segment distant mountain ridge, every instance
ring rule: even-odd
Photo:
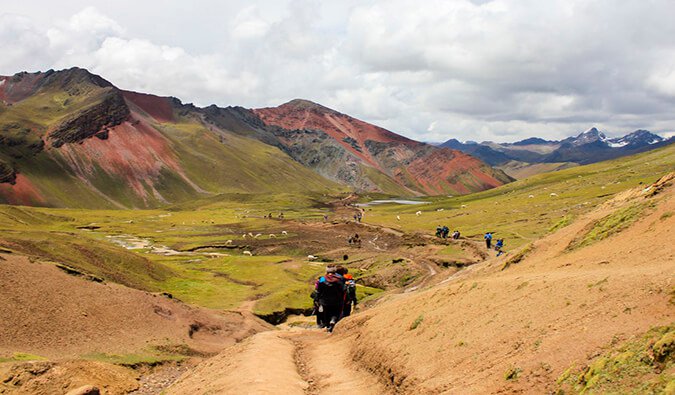
[[[516,161],[528,163],[563,163],[586,164],[612,159],[658,148],[673,143],[673,138],[666,139],[646,130],[637,130],[622,137],[609,138],[597,128],[593,127],[575,136],[558,141],[546,140],[538,137],[534,137],[511,143],[496,143],[492,142],[472,143],[462,143],[455,139],[450,139],[439,146],[453,148],[477,157],[493,166],[500,166],[512,161]]]
[[[278,107],[255,109],[210,106],[202,108],[182,103],[179,99],[121,90],[101,77],[79,68],[0,76],[0,203],[71,207],[153,207],[219,193],[263,193],[267,192],[320,193],[348,189],[412,196],[426,194],[467,193],[491,188],[513,180],[504,173],[463,152],[417,142],[307,100],[294,100]]]

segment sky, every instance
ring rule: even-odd
[[[17,72],[82,67],[104,77],[120,88],[178,98],[199,105],[239,105],[251,108],[275,106],[296,98],[307,99],[420,141],[439,142],[454,138],[461,140],[511,142],[534,136],[558,140],[596,126],[610,136],[619,136],[640,128],[670,136],[675,129],[675,2],[668,0],[424,0],[339,0],[274,0],[266,1],[168,0],[62,1],[55,7],[52,0],[3,1],[0,13],[0,75],[11,75]]]

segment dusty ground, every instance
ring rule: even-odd
[[[95,384],[107,389],[107,393],[123,393],[136,389],[140,372],[102,362],[74,360],[84,356],[91,359],[106,359],[105,355],[138,355],[153,358],[158,347],[172,355],[191,357],[213,355],[224,348],[252,334],[270,327],[246,312],[216,312],[189,306],[172,299],[110,283],[98,283],[67,274],[51,263],[31,262],[27,257],[3,253],[0,257],[0,299],[6,302],[0,312],[0,356],[9,358],[17,351],[48,358],[51,362],[0,363],[0,393],[53,393],[55,388],[67,390],[86,384]]]

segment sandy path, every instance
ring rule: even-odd
[[[275,331],[268,331],[251,337],[245,341],[227,349],[223,352],[201,365],[167,389],[166,394],[289,394],[304,394],[309,385],[300,375],[297,369],[294,358],[295,348],[292,341],[281,336],[281,332]]]
[[[361,394],[387,394],[387,390],[376,378],[365,371],[356,369],[357,364],[352,361],[349,355],[350,349],[347,339],[330,335],[322,331],[310,329],[291,329],[287,330],[263,332],[255,335],[243,342],[229,348],[217,356],[204,363],[183,377],[175,384],[166,390],[166,394],[340,394],[348,393]]]
[[[349,340],[332,336],[324,332],[313,330],[306,330],[293,333],[291,337],[296,347],[296,363],[302,375],[308,383],[307,394],[344,394],[348,393],[355,394],[374,395],[387,393],[386,388],[372,375],[364,371],[355,369],[359,365],[352,361],[349,355],[350,347]]]

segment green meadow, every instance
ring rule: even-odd
[[[652,183],[665,174],[675,170],[675,144],[650,152],[614,160],[537,175],[486,191],[463,196],[423,198],[427,204],[411,205],[383,204],[365,208],[364,222],[385,226],[408,232],[420,232],[434,235],[436,225],[447,225],[451,232],[457,228],[463,236],[480,240],[486,231],[494,232],[494,238],[505,238],[505,249],[519,247],[571,222],[576,217],[594,208],[624,190]],[[362,202],[382,196],[363,196]],[[418,210],[423,214],[415,215]]]

